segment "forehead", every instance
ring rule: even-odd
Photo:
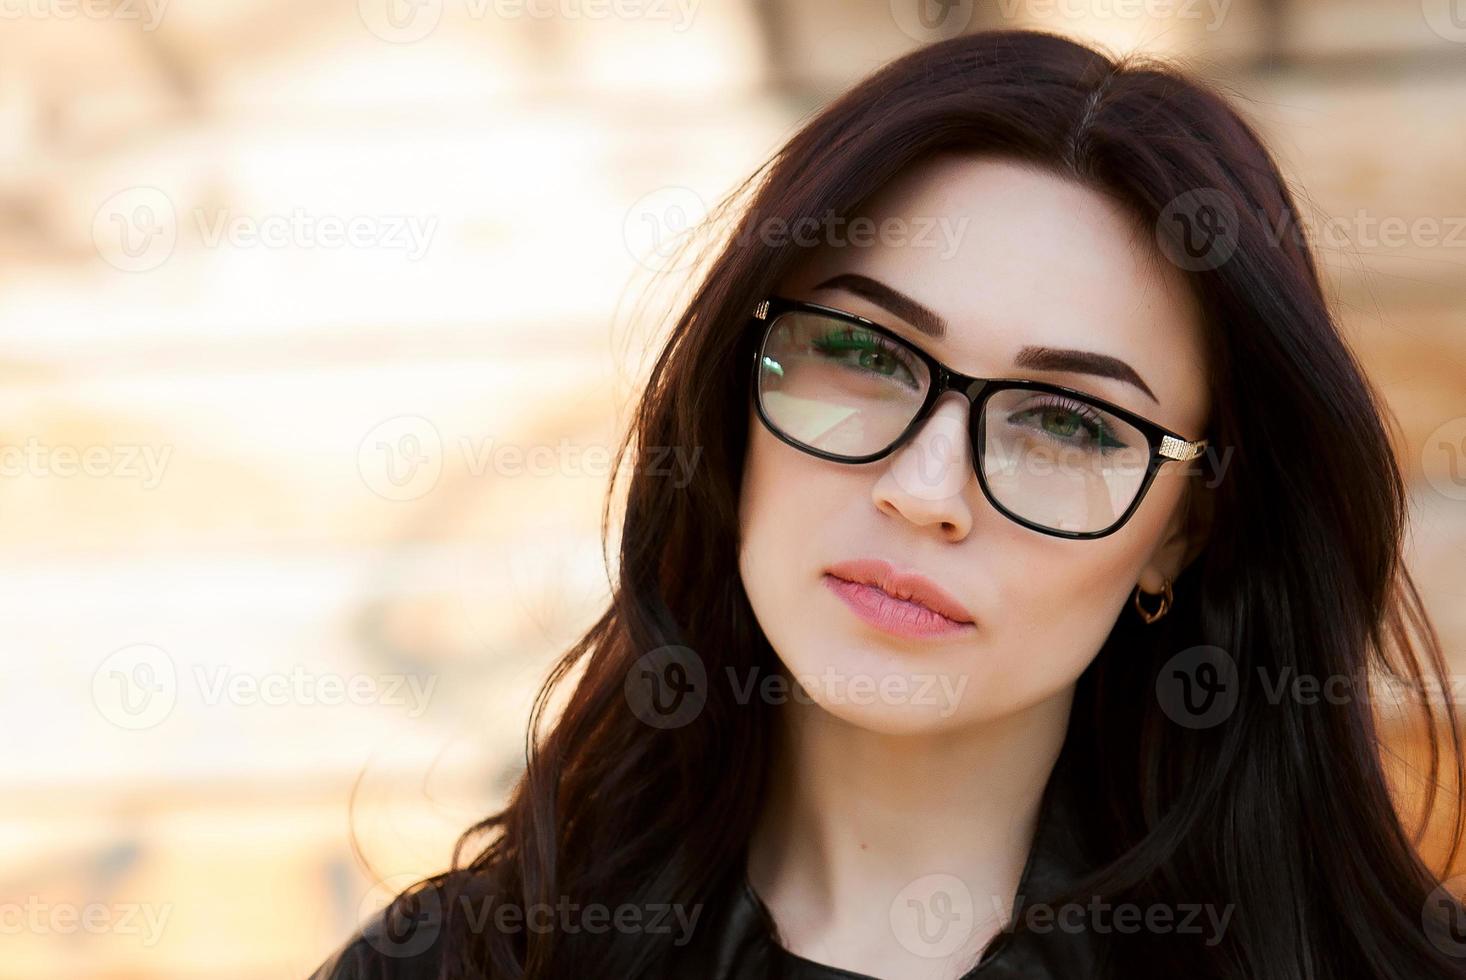
[[[982,376],[1029,376],[1070,384],[1112,400],[1187,434],[1203,427],[1207,414],[1202,318],[1185,273],[1166,262],[1149,230],[1112,199],[1061,177],[1000,158],[951,155],[925,161],[885,187],[860,212],[875,227],[866,237],[829,235],[781,285],[781,293],[851,310],[898,329],[958,370]],[[1019,350],[1027,345],[1075,349],[1117,357],[1133,367],[1157,398],[1155,402],[1125,382],[1087,375],[1012,369]],[[842,290],[814,290],[827,279],[847,272],[869,276],[913,298],[947,321],[947,336],[938,340],[904,328],[901,319],[861,297]]]

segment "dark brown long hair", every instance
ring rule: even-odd
[[[800,243],[757,233],[771,222],[851,214],[899,173],[937,152],[989,153],[1032,163],[1110,196],[1179,249],[1186,229],[1165,219],[1199,200],[1226,212],[1232,249],[1225,259],[1186,270],[1206,318],[1213,445],[1231,454],[1214,490],[1212,533],[1200,557],[1178,578],[1169,617],[1143,630],[1128,610],[1078,684],[1064,751],[1088,801],[1098,864],[1072,897],[1232,905],[1231,924],[1215,947],[1157,935],[1110,937],[1102,966],[1109,976],[1297,978],[1466,976],[1445,925],[1460,910],[1431,896],[1441,883],[1392,800],[1372,698],[1270,699],[1257,677],[1392,678],[1411,691],[1447,675],[1438,640],[1401,558],[1407,500],[1381,401],[1336,329],[1306,240],[1277,230],[1303,227],[1286,183],[1253,129],[1214,91],[1161,62],[1113,59],[1071,40],[1030,30],[977,33],[924,47],[889,64],[819,112],[728,199],[718,213],[739,216],[662,347],[615,462],[629,474],[611,607],[554,668],[535,702],[524,772],[505,807],[460,837],[450,878],[520,907],[560,902],[703,907],[705,923],[738,876],[769,772],[777,707],[757,698],[741,702],[721,679],[726,669],[776,671],[779,662],[756,623],[739,578],[737,496],[748,433],[749,312],[801,255]],[[451,916],[443,933],[445,975],[529,978],[657,976],[673,958],[672,935],[469,928]],[[1157,701],[1157,675],[1170,658],[1193,647],[1220,648],[1238,664],[1236,708],[1223,725],[1178,726]],[[628,677],[672,650],[691,651],[706,670],[705,702],[692,720],[673,728],[645,723],[628,694]],[[1431,740],[1429,783],[1459,792],[1462,742],[1453,706],[1420,701]],[[694,480],[684,485],[645,463],[652,447],[698,448]]]

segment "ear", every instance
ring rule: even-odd
[[[1143,592],[1161,593],[1168,578],[1173,584],[1182,571],[1198,557],[1210,536],[1214,514],[1214,491],[1198,479],[1189,479],[1182,497],[1175,506],[1160,543],[1140,574],[1139,585]]]

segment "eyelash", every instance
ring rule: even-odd
[[[914,379],[917,371],[907,351],[883,336],[867,331],[858,332],[852,327],[847,327],[828,332],[812,341],[812,345],[818,350],[826,354],[848,350],[856,350],[882,354],[890,357],[903,367]]]
[[[1082,420],[1085,428],[1102,449],[1124,448],[1125,444],[1118,439],[1112,429],[1097,412],[1093,407],[1058,395],[1045,395],[1042,399],[1011,414],[1009,419],[1022,414],[1047,410],[1057,410],[1067,412]]]

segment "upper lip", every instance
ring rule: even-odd
[[[915,572],[900,572],[888,562],[878,559],[866,558],[839,562],[828,567],[826,573],[848,581],[875,586],[897,598],[916,602],[954,621],[968,623],[974,622],[972,614],[954,597],[935,582]]]

